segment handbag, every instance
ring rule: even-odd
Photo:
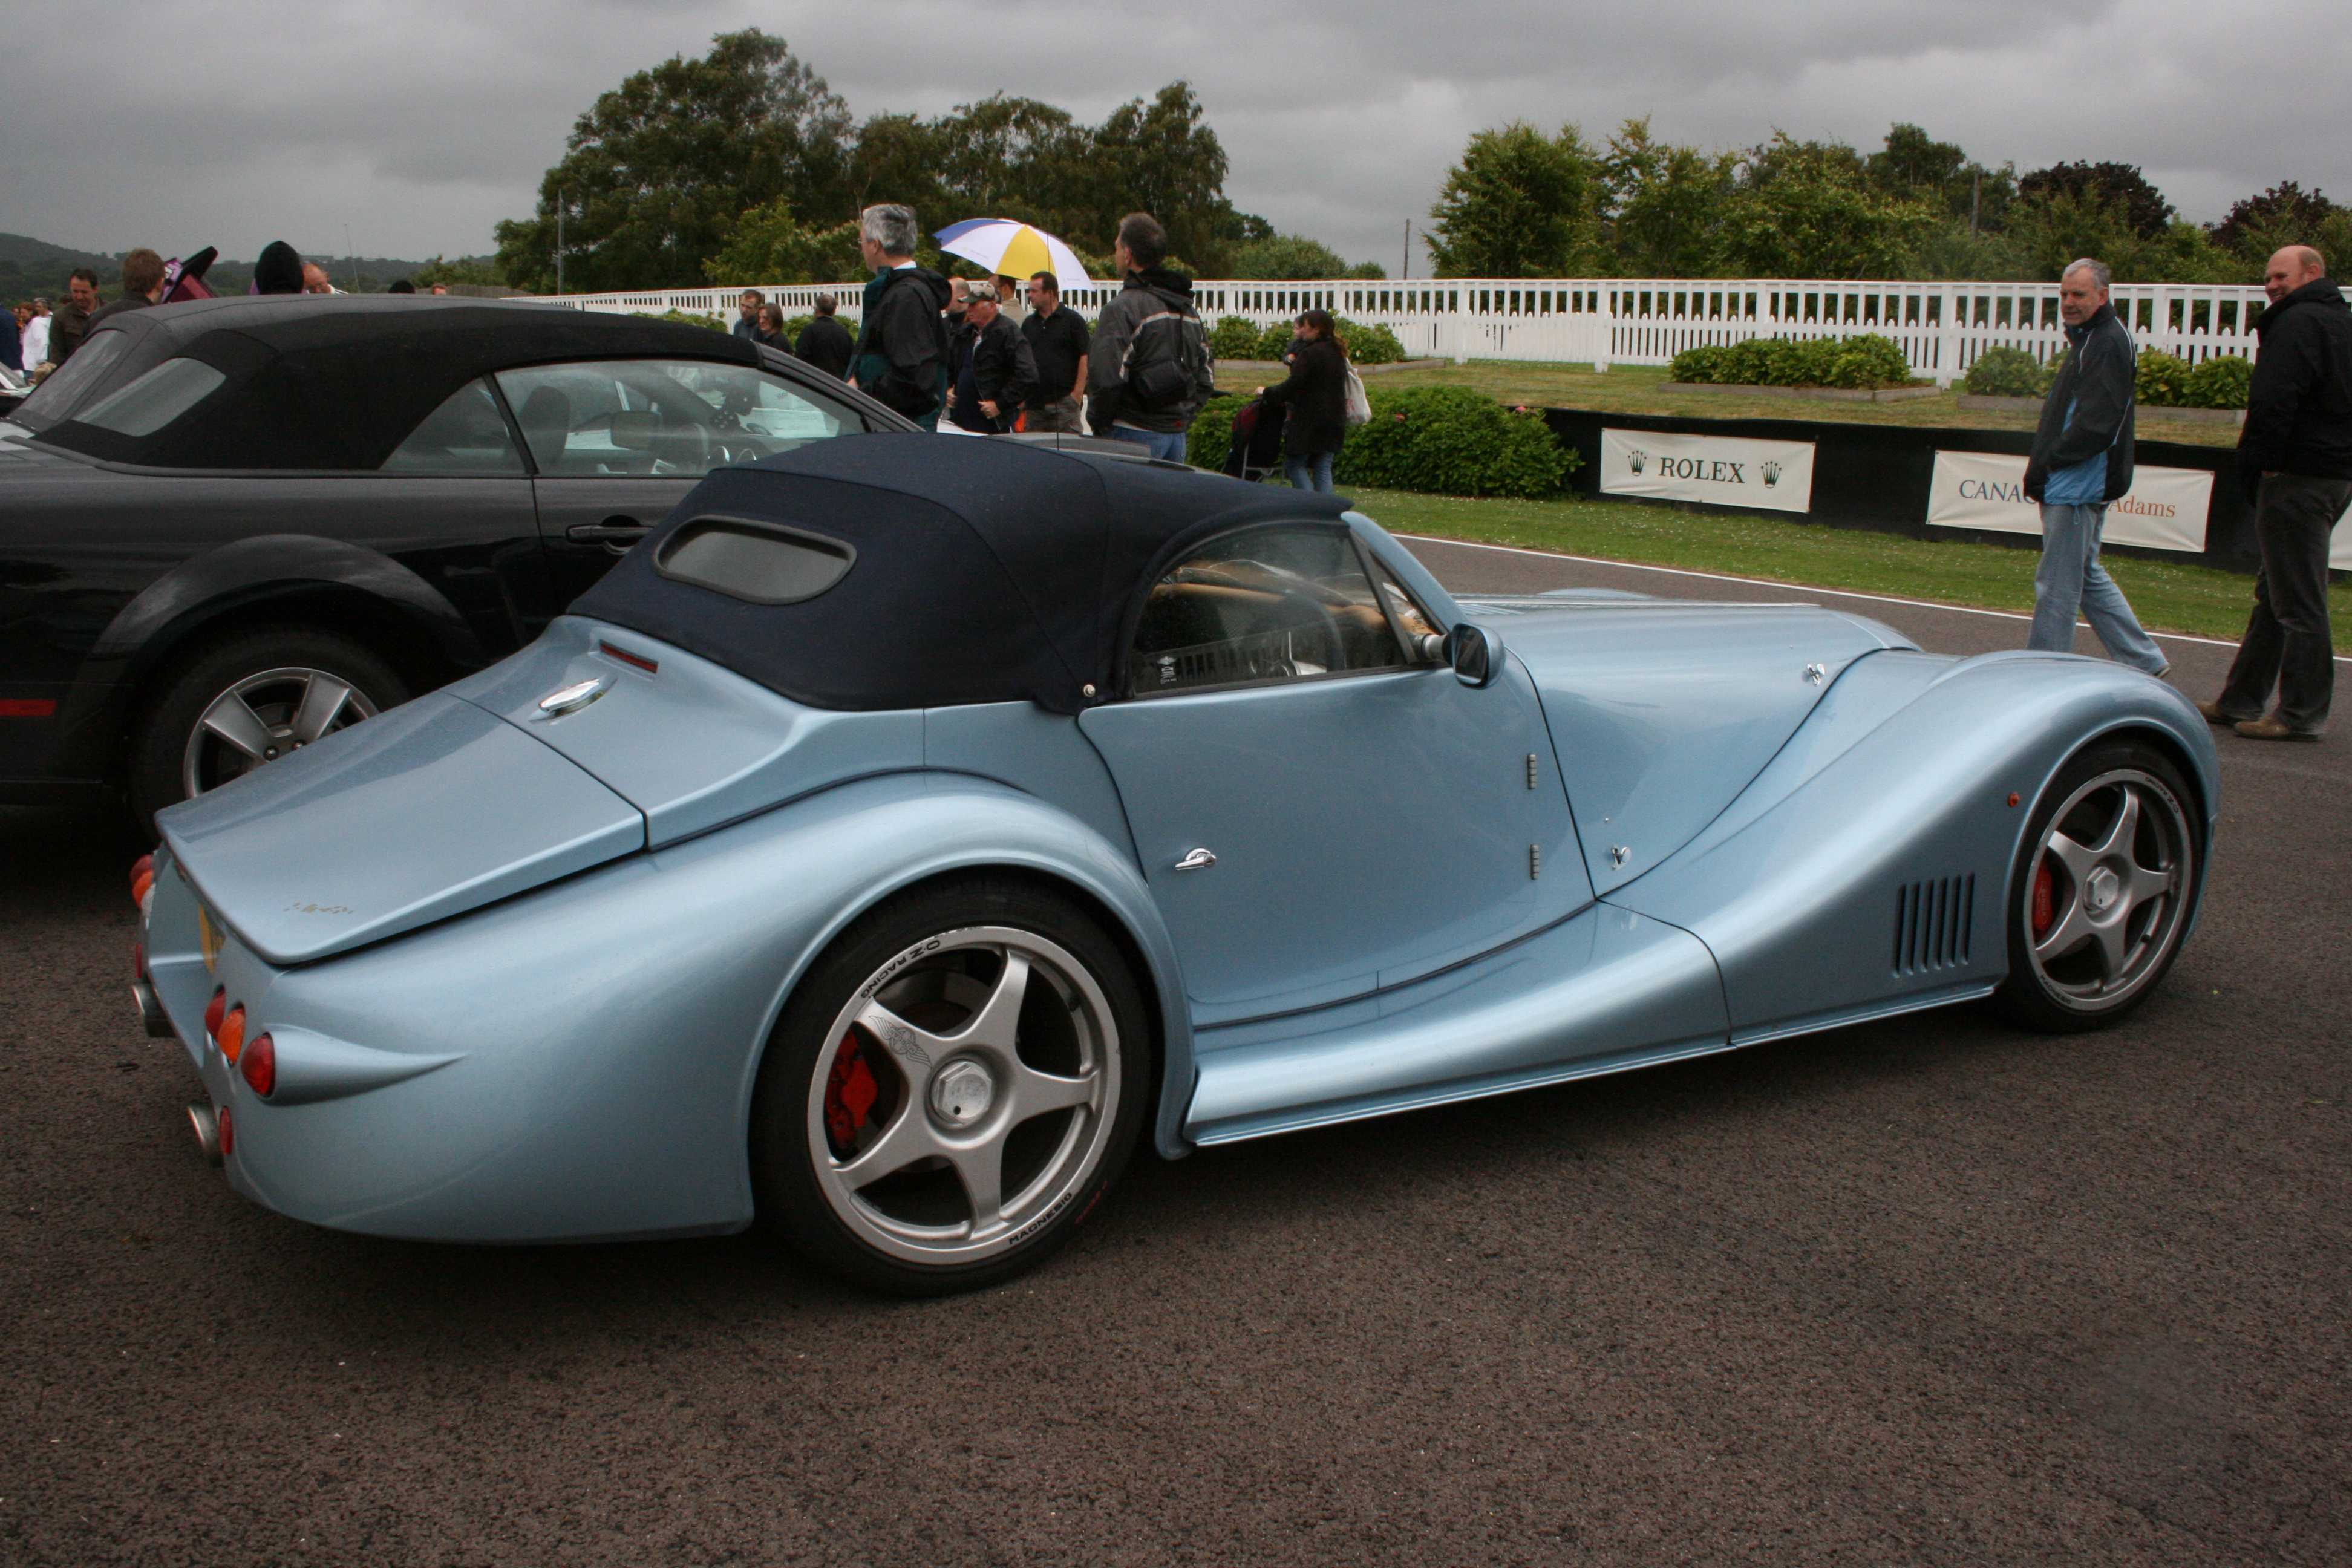
[[[1367,392],[1360,376],[1351,363],[1345,367],[1346,385],[1344,416],[1346,426],[1354,426],[1365,424],[1372,417]]]

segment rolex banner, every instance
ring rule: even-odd
[[[1814,444],[1698,435],[1603,428],[1599,488],[1604,493],[1688,500],[1797,512],[1811,510]]]
[[[1932,525],[2041,534],[2040,507],[2025,500],[2022,489],[2027,462],[2023,456],[1937,450],[1926,521]],[[2211,471],[2137,465],[2131,489],[2108,506],[2101,537],[2107,542],[2196,553],[2204,551],[2214,476]]]

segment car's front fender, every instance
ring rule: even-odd
[[[271,971],[233,950],[219,961],[257,1034],[279,1024],[368,1049],[460,1058],[404,1081],[289,1107],[261,1100],[201,1046],[207,1084],[235,1113],[231,1179],[268,1207],[330,1227],[433,1240],[562,1240],[731,1230],[752,1217],[746,1133],[760,1058],[785,998],[825,946],[862,913],[911,885],[973,868],[1009,869],[1063,883],[1118,921],[1150,973],[1139,977],[1160,1009],[1163,1047],[1158,1145],[1173,1156],[1194,1073],[1175,955],[1132,860],[1069,815],[1021,792],[971,776],[922,771],[859,781],[672,847],[629,857],[439,925],[319,963]],[[171,1006],[175,1022],[187,1016],[194,993]]]

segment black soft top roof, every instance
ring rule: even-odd
[[[226,372],[227,381],[188,413],[149,436],[133,437],[66,420],[42,428],[38,439],[104,459],[157,467],[253,469],[373,469],[421,420],[463,384],[487,372],[537,361],[663,355],[758,363],[751,341],[688,325],[608,313],[443,297],[290,296],[220,300],[161,306],[112,318],[100,331],[117,328],[133,336],[120,363],[77,405],[83,408],[169,358],[190,357]]]
[[[984,439],[883,433],[811,445],[751,465],[714,470],[666,521],[572,607],[573,613],[635,628],[713,660],[803,704],[835,710],[868,710],[1033,700],[1054,711],[1071,713],[1113,694],[1124,620],[1147,586],[1188,547],[1238,524],[1263,520],[1315,520],[1343,527],[1344,498],[1257,485],[1182,468]],[[799,603],[760,605],[663,574],[655,564],[679,530],[713,515],[780,525],[850,546],[855,563],[833,586]]]

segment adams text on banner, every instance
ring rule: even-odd
[[[2027,460],[2023,456],[1937,450],[1926,521],[1932,525],[2041,534],[2039,506],[2025,500],[2022,489]],[[2204,552],[2214,476],[2213,472],[2138,465],[2130,491],[2108,507],[2102,535],[2109,542],[2189,552]]]

